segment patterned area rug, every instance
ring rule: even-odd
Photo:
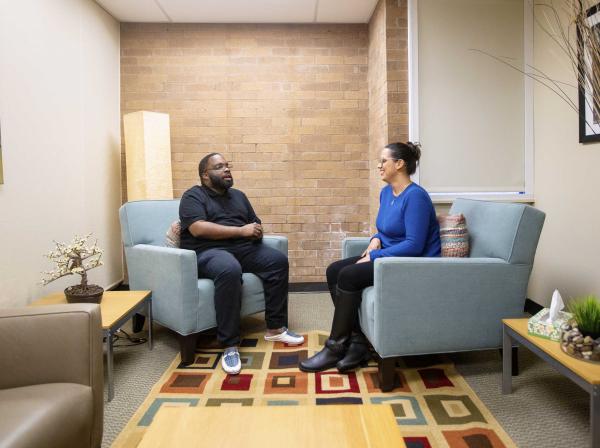
[[[265,342],[261,334],[247,335],[241,344],[242,372],[235,376],[225,374],[220,367],[222,352],[215,345],[213,340],[202,341],[197,349],[195,363],[182,367],[178,355],[115,441],[113,447],[133,448],[137,446],[161,406],[283,406],[343,404],[390,404],[408,448],[448,447],[481,448],[516,447],[513,442],[451,364],[438,357],[406,357],[397,371],[397,387],[391,392],[383,393],[378,389],[377,368],[374,362],[355,372],[340,374],[334,369],[315,374],[302,373],[297,369],[298,362],[320,350],[327,336],[319,331],[305,334],[305,343],[301,346],[289,347],[284,344]]]

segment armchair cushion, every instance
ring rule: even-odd
[[[382,357],[417,354],[449,352],[498,347],[501,339],[501,317],[518,317],[522,315],[529,268],[523,265],[512,265],[500,259],[472,258],[402,258],[390,257],[376,260],[374,286],[364,290],[360,316],[362,329]]]
[[[361,255],[363,251],[367,248],[370,242],[370,237],[348,237],[343,240],[342,247],[342,258],[347,258]]]
[[[101,445],[103,426],[103,370],[102,331],[99,306],[95,304],[70,304],[0,310],[0,358],[9,368],[0,370],[0,446],[15,447],[43,446],[52,447],[74,446],[87,447],[97,447]]]
[[[532,265],[545,216],[543,212],[532,207],[515,203],[502,203],[465,199],[457,199],[451,207],[450,214],[462,213],[466,218],[468,224],[470,240],[470,257],[484,257],[501,258],[511,263],[520,263]]]
[[[145,244],[157,246],[162,246],[164,243],[165,229],[169,227],[173,221],[178,219],[179,213],[179,200],[150,200],[146,201],[136,201],[128,202],[120,208],[119,213],[121,226],[122,238],[125,248],[139,244]]]
[[[277,250],[281,252],[287,256],[288,252],[288,241],[287,237],[278,235],[264,235],[262,241],[262,243],[267,246]]]
[[[180,334],[185,335],[205,329],[196,329],[197,323],[197,315],[202,312],[201,305],[198,295],[198,274],[196,252],[189,250],[144,244],[139,244],[132,247],[125,247],[129,277],[129,286],[131,290],[151,290],[153,295],[153,317],[159,323],[170,328],[176,329]]]
[[[89,440],[94,414],[92,392],[90,388],[79,384],[67,383],[53,383],[0,390],[0,445],[13,448],[20,447],[70,447],[89,446],[84,441]]]

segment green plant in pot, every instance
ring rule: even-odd
[[[568,311],[573,314],[573,318],[576,323],[579,330],[583,336],[589,336],[593,339],[598,339],[600,336],[600,302],[597,297],[591,295],[586,297],[571,300],[568,305]]]
[[[562,326],[561,341],[560,345],[562,350],[566,353],[576,358],[597,363],[600,362],[600,303],[595,296],[589,296],[582,298],[574,299],[570,301],[567,308],[573,314],[573,318],[570,323],[567,323]]]
[[[64,291],[66,298],[69,303],[100,303],[104,291],[102,287],[92,284],[88,284],[88,278],[87,271],[102,265],[101,257],[102,251],[97,245],[97,240],[92,243],[88,241],[91,237],[91,234],[81,237],[76,235],[71,243],[67,244],[61,243],[55,241],[55,249],[44,255],[55,264],[55,270],[43,272],[44,276],[41,284],[46,285],[58,279],[68,275],[78,275],[82,278],[79,284],[67,287]]]

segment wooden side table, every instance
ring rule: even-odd
[[[527,325],[528,318],[503,319],[503,353],[502,394],[510,394],[512,390],[511,378],[512,364],[511,349],[514,340],[524,346],[550,365],[560,373],[570,379],[590,394],[590,421],[591,447],[600,447],[600,365],[578,360],[564,353],[560,347],[560,343],[528,334]]]
[[[152,334],[152,310],[151,291],[105,291],[100,306],[101,310],[102,324],[106,347],[107,355],[108,401],[112,400],[114,396],[113,357],[113,335],[130,319],[137,313],[145,310],[148,320],[148,346],[151,351],[153,347]],[[32,306],[41,306],[67,303],[64,293],[58,292],[39,299],[30,304]]]
[[[372,447],[370,448],[406,447],[390,405],[372,405],[285,406],[219,407],[161,407],[137,448],[180,447],[213,447],[238,446],[246,448],[264,448],[269,440],[276,441],[288,448],[323,447],[333,446],[351,448]],[[239,429],[248,427],[249,431]]]

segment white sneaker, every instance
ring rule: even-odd
[[[267,341],[276,342],[281,342],[285,343],[289,345],[300,345],[304,343],[304,337],[301,335],[295,333],[283,326],[283,332],[274,335],[270,335],[266,334],[263,338]]]
[[[221,364],[224,371],[229,374],[234,375],[238,374],[241,370],[241,361],[239,352],[237,347],[229,347],[225,349],[223,356]]]

